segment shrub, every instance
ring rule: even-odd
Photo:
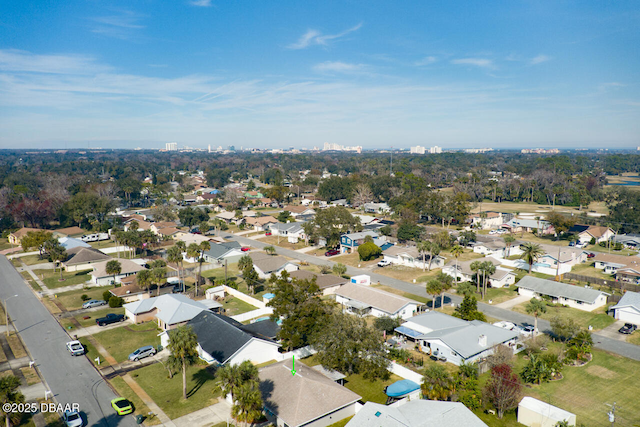
[[[329,266],[325,265],[322,265],[319,267],[321,275],[322,274],[329,274],[331,272],[331,268]]]
[[[103,300],[108,302],[113,295],[111,294],[109,290],[107,290],[102,293]]]
[[[112,297],[108,300],[109,302],[109,306],[112,308],[118,308],[123,306],[124,302],[123,298],[118,297],[114,296],[110,296]]]
[[[589,243],[589,244],[594,245],[596,244],[596,240],[595,237],[592,237]]]
[[[358,251],[360,260],[364,261],[368,261],[376,258],[380,256],[383,250],[372,242],[366,242],[359,246],[358,247]]]
[[[394,318],[387,316],[383,316],[381,317],[376,317],[374,320],[374,327],[378,330],[382,331],[386,331],[388,334],[392,334],[395,328],[401,325],[402,319],[398,317]]]
[[[90,300],[90,297],[88,295],[84,294],[82,295],[80,296],[82,297],[80,297],[83,302],[86,301]]]

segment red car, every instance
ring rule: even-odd
[[[587,258],[591,258],[595,257],[595,253],[588,253]]]
[[[266,231],[265,236],[270,236],[273,234],[271,232],[267,232]]]
[[[325,256],[332,256],[340,254],[340,251],[335,249],[334,249],[327,251],[325,254]]]
[[[242,247],[241,250],[242,252],[246,252],[250,250],[250,248],[248,247]]]

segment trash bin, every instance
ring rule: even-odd
[[[142,424],[145,418],[143,415],[137,415],[136,418],[136,423],[138,424]]]

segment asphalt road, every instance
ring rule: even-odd
[[[353,275],[365,274],[370,276],[372,282],[376,282],[416,295],[431,298],[426,292],[425,286],[411,283],[396,279],[367,270],[348,266],[346,274]],[[593,333],[594,347],[636,360],[640,362],[640,347],[629,343],[612,339],[597,333]],[[519,324],[534,325],[534,317],[483,303],[478,303],[479,310],[491,317]],[[274,246],[278,254],[317,265],[326,265],[330,267],[339,262],[339,258],[318,257]],[[258,248],[262,248],[269,245],[261,241],[225,233],[221,236],[239,242],[243,245]],[[538,319],[538,330],[546,332],[551,332],[550,324],[547,320]],[[445,293],[445,304],[452,302],[458,304],[462,301],[462,297]],[[336,262],[331,260],[336,258]]]
[[[12,297],[8,302],[8,311],[13,323],[53,394],[58,404],[78,404],[87,427],[133,427],[137,425],[132,416],[118,417],[110,405],[110,401],[117,397],[86,357],[72,357],[68,352],[65,345],[70,339],[64,330],[37,298],[5,256],[0,256],[0,298],[4,302],[6,298]]]

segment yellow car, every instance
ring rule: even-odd
[[[116,398],[111,401],[111,405],[114,409],[118,415],[125,415],[129,414],[133,412],[133,407],[131,403],[127,399],[123,398]]]

